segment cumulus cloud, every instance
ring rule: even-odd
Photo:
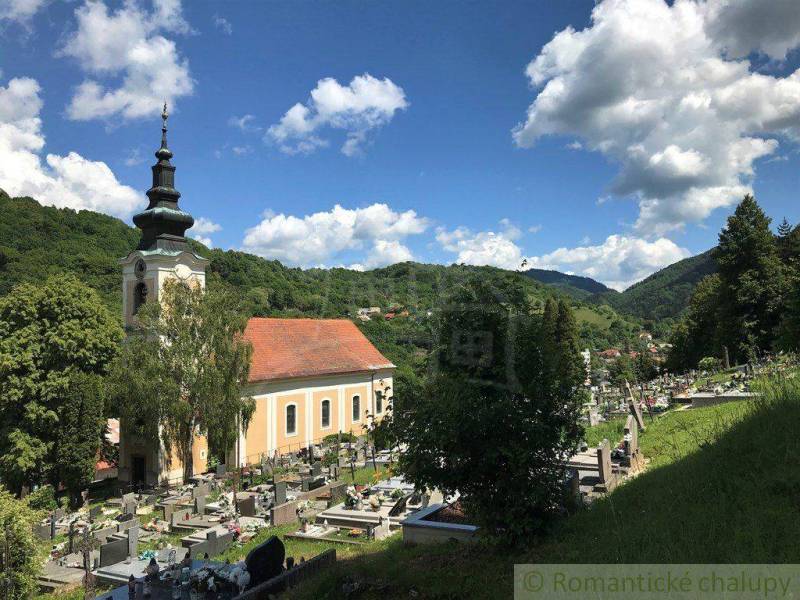
[[[74,120],[109,119],[120,116],[128,120],[158,114],[164,101],[174,104],[175,99],[192,93],[194,84],[190,76],[188,61],[180,56],[174,41],[163,37],[163,33],[189,34],[192,30],[183,18],[179,0],[153,0],[152,10],[146,11],[138,2],[128,1],[112,13],[102,0],[88,0],[76,9],[77,29],[68,36],[58,54],[76,59],[82,68],[94,76],[78,85],[67,108],[67,116]]]
[[[74,152],[70,152],[65,156],[47,154],[43,163],[41,153],[46,142],[41,130],[40,112],[43,104],[40,95],[41,89],[37,81],[31,78],[24,77],[11,79],[6,87],[0,86],[0,187],[13,196],[31,196],[43,204],[80,210],[88,209],[124,218],[129,216],[144,204],[144,197],[131,188],[120,183],[107,165],[102,162],[89,160]]]
[[[46,0],[2,0],[0,3],[0,21],[5,20],[17,22],[24,25],[28,25],[31,19],[45,4]]]
[[[717,0],[677,0],[669,5],[663,0],[604,0],[593,8],[591,26],[579,32],[570,27],[556,34],[527,67],[526,73],[537,93],[525,120],[512,131],[516,144],[528,148],[544,135],[578,136],[585,149],[601,152],[618,162],[621,170],[611,189],[615,195],[636,197],[640,210],[635,229],[650,238],[704,219],[715,209],[732,205],[751,189],[755,160],[774,153],[779,143],[770,133],[798,137],[800,122],[800,70],[782,78],[753,72],[747,59],[734,59],[757,51],[779,59],[800,40],[800,3],[790,0],[768,2]]]
[[[332,78],[321,79],[312,91],[306,104],[297,103],[288,110],[278,123],[271,126],[266,133],[265,140],[276,144],[286,154],[310,153],[329,144],[328,140],[322,137],[319,132],[328,127],[345,131],[347,137],[340,151],[348,156],[359,154],[367,140],[369,132],[390,122],[397,111],[409,107],[404,91],[388,78],[380,79],[364,74],[353,78],[349,85],[342,85]]]
[[[474,265],[485,265],[514,270],[519,269],[524,258],[522,250],[515,242],[522,234],[507,218],[500,221],[501,229],[497,231],[487,231],[475,232],[465,227],[458,227],[452,231],[441,227],[437,229],[436,239],[444,250],[458,254],[454,263]]]
[[[620,291],[658,270],[691,255],[688,250],[663,237],[650,241],[635,237],[618,235],[611,235],[600,245],[589,245],[570,248],[563,247],[544,255],[527,258],[527,265],[532,268],[548,269],[590,277]]]
[[[288,265],[306,267],[323,265],[347,251],[367,249],[366,258],[357,265],[370,268],[413,259],[411,251],[401,243],[404,238],[424,232],[429,225],[428,219],[417,216],[415,211],[396,212],[387,205],[377,203],[365,208],[349,209],[336,205],[329,211],[298,217],[291,215],[268,213],[258,225],[246,231],[243,243],[243,250],[268,258],[279,260]]]

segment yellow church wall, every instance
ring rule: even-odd
[[[369,387],[365,384],[349,386],[344,387],[345,407],[345,426],[342,431],[351,432],[355,435],[361,435],[367,423],[367,417],[366,415],[370,408],[369,395]],[[360,408],[359,412],[360,418],[357,420],[353,420],[353,399],[357,394],[360,399]]]
[[[268,399],[265,397],[255,399],[256,407],[254,413],[250,421],[246,435],[246,461],[249,463],[255,463],[259,461],[262,454],[269,454],[268,441],[268,433],[269,419],[268,414],[269,406]]]
[[[285,453],[296,451],[300,448],[306,446],[306,412],[305,408],[306,400],[306,395],[304,391],[276,395],[276,447],[279,453]],[[286,434],[286,407],[292,404],[296,405],[296,423],[295,434]]]
[[[314,391],[312,394],[313,408],[313,416],[312,441],[318,441],[325,436],[338,432],[338,414],[339,410],[338,405],[338,391],[334,386],[326,389]],[[322,404],[324,400],[329,400],[331,404],[330,415],[330,422],[328,427],[322,428]]]

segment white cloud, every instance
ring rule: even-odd
[[[620,291],[658,270],[690,255],[689,251],[678,246],[670,240],[663,237],[650,241],[635,237],[610,235],[603,244],[592,246],[586,245],[573,248],[560,248],[543,256],[527,257],[527,263],[530,268],[550,269],[590,277]]]
[[[196,234],[208,234],[220,231],[222,229],[221,225],[214,222],[210,219],[203,217],[198,217],[189,231]]]
[[[30,20],[45,4],[46,0],[0,0],[0,20],[4,20],[15,21],[21,24],[25,25],[29,24]]]
[[[232,24],[225,18],[215,14],[213,17],[213,22],[216,28],[226,35],[232,35],[233,31]]]
[[[604,154],[619,162],[621,170],[611,189],[615,195],[636,197],[640,207],[636,230],[649,237],[704,220],[714,209],[732,205],[751,189],[755,160],[775,152],[779,141],[764,136],[771,134],[800,135],[800,69],[785,77],[773,77],[751,71],[749,60],[731,60],[755,50],[779,59],[800,41],[800,4],[795,0],[756,1],[750,0],[697,2],[693,0],[604,0],[593,8],[591,26],[579,32],[569,27],[556,34],[528,66],[526,73],[538,93],[525,119],[512,133],[517,144],[527,148],[546,135],[579,136],[584,147]]]
[[[219,231],[223,228],[220,225],[205,217],[198,217],[195,221],[193,226],[187,231],[187,235],[210,248],[214,247],[213,241],[208,234],[214,233]]]
[[[141,154],[141,150],[138,146],[129,151],[128,156],[124,160],[124,164],[130,167],[138,165],[145,161]]]
[[[235,116],[229,117],[228,124],[231,126],[237,128],[243,132],[259,131],[261,128],[253,124],[256,119],[255,116],[251,114],[246,114],[240,117]]]
[[[535,224],[537,225],[533,225],[528,228],[528,232],[533,234],[537,233],[541,231],[543,226],[540,224]]]
[[[341,149],[345,155],[352,156],[360,153],[370,131],[390,122],[396,111],[406,109],[408,105],[403,89],[387,78],[380,80],[368,74],[353,77],[349,85],[343,86],[331,77],[320,80],[310,94],[310,98],[306,104],[297,103],[288,110],[279,122],[269,128],[265,137],[267,141],[276,143],[283,152],[289,154],[310,153],[321,147],[327,146],[329,142],[318,134],[318,130],[329,127],[346,131],[347,137]]]
[[[524,258],[521,248],[513,241],[520,237],[521,233],[507,218],[500,221],[502,229],[496,232],[492,231],[474,232],[465,227],[458,227],[451,231],[441,228],[437,229],[436,238],[445,251],[458,253],[454,263],[474,265],[486,265],[515,270],[519,269]]]
[[[238,156],[241,156],[249,154],[253,151],[252,147],[248,145],[242,146],[234,146],[230,149]]]
[[[245,232],[243,250],[268,258],[277,259],[289,265],[306,267],[321,265],[347,251],[368,249],[368,255],[360,264],[370,267],[380,266],[414,258],[409,249],[400,243],[404,238],[424,232],[429,224],[427,219],[420,217],[412,210],[397,213],[387,205],[376,203],[365,208],[349,209],[336,205],[329,212],[319,212],[301,217],[291,215],[267,213],[259,224]]]
[[[178,98],[192,93],[194,85],[189,73],[189,62],[180,56],[173,41],[164,37],[162,33],[190,33],[191,29],[183,18],[179,0],[153,0],[153,11],[145,11],[138,2],[129,1],[112,13],[101,0],[88,0],[74,12],[79,26],[66,40],[58,54],[76,59],[82,68],[96,77],[79,83],[67,108],[67,116],[74,120],[109,119],[120,116],[128,120],[158,114],[165,99],[172,107]]]
[[[74,152],[70,152],[65,156],[47,154],[43,163],[41,153],[45,144],[45,139],[41,131],[41,120],[39,116],[42,106],[40,95],[41,88],[36,80],[24,77],[10,80],[7,87],[0,86],[0,187],[13,196],[29,196],[46,205],[71,208],[77,210],[87,209],[125,218],[144,205],[144,197],[133,189],[120,183],[107,165],[102,162],[89,160]]]

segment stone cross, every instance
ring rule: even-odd
[[[636,420],[632,415],[629,415],[626,420],[624,431],[625,455],[627,466],[631,466],[638,456],[639,451],[638,434],[638,428]]]

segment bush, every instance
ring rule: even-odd
[[[28,505],[35,510],[52,511],[58,508],[58,504],[53,487],[49,485],[45,485],[40,487],[29,495],[27,498]]]
[[[39,519],[40,513],[32,509],[26,501],[18,501],[9,493],[0,487],[0,548],[7,549],[8,553],[1,564],[0,581],[9,587],[4,591],[3,600],[21,600],[30,598],[37,587],[36,580],[42,559],[41,551],[34,537],[32,527]]]

